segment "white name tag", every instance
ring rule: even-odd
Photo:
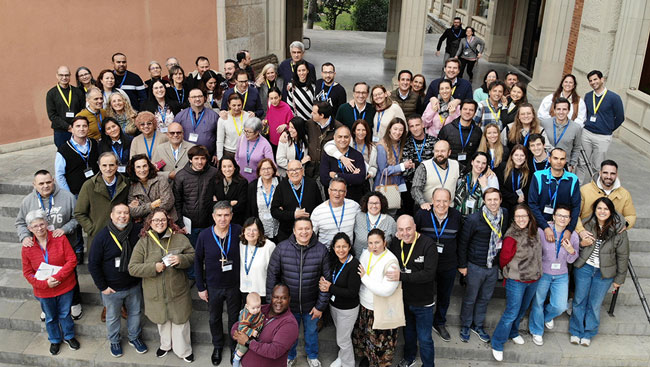
[[[458,157],[458,161],[465,161],[467,159],[467,155],[465,154],[459,154]]]
[[[88,169],[84,171],[84,176],[87,178],[93,177],[94,173],[92,169]]]
[[[120,167],[119,165],[117,171],[121,173],[125,173],[126,171],[126,166],[124,166],[120,165]]]
[[[415,263],[423,263],[424,261],[424,256],[420,256],[415,259],[414,260]]]
[[[380,141],[378,140],[380,140],[378,136],[373,136],[372,141],[376,143]]]
[[[223,268],[222,266],[222,271],[224,272],[231,271],[233,266],[231,262],[230,264],[224,264]]]
[[[551,265],[551,269],[554,270],[560,270],[561,268],[561,264],[559,263],[552,263]]]
[[[332,295],[330,299],[331,299],[332,302],[335,302],[335,295]]]
[[[244,170],[245,173],[250,173],[254,172],[251,170],[253,169],[249,167],[245,167]]]
[[[118,268],[119,268],[121,263],[121,259],[118,257],[117,257],[114,259],[115,263],[115,267]]]
[[[68,118],[72,118],[76,115],[72,112],[66,112],[65,117]]]
[[[469,51],[464,51],[463,53],[466,57],[469,53]]]
[[[552,215],[554,211],[554,208],[551,206],[545,206],[544,210],[544,214],[550,214]]]
[[[50,231],[54,231],[55,229],[54,225],[51,224],[47,226],[47,229]]]
[[[162,258],[162,260],[165,266],[167,267],[171,265],[171,254],[168,254]]]
[[[476,200],[474,199],[468,199],[466,203],[466,207],[472,209],[475,207]]]
[[[406,274],[410,274],[412,272],[411,269],[409,269],[405,268],[404,271]]]
[[[596,115],[594,115],[590,117],[590,121],[592,122],[596,122]]]
[[[191,142],[197,142],[198,140],[198,134],[194,133],[190,133],[189,135],[189,139],[187,139]]]
[[[437,250],[439,254],[443,253],[444,247],[437,247]]]
[[[524,196],[524,194],[522,190],[521,189],[517,189],[519,190],[516,190],[516,194],[519,196]]]
[[[168,128],[166,127],[161,127],[160,130],[162,133],[166,133],[168,132]]]

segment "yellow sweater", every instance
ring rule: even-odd
[[[581,232],[584,228],[582,222],[588,220],[593,212],[592,207],[594,202],[601,197],[608,197],[613,203],[617,212],[623,215],[628,225],[627,228],[629,229],[633,227],[637,217],[635,208],[633,204],[631,195],[629,191],[622,187],[617,179],[615,183],[614,188],[608,196],[605,192],[597,183],[600,177],[596,174],[590,183],[583,185],[580,190],[581,194],[581,204],[580,219],[577,223],[576,227],[576,231]]]

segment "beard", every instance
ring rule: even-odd
[[[442,166],[448,163],[448,158],[444,157],[446,158],[439,157],[435,157],[434,161],[438,166]]]
[[[114,222],[115,227],[119,229],[120,230],[122,230],[126,228],[128,224],[128,222],[122,223]]]

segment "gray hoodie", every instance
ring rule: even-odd
[[[44,209],[47,213],[51,201],[52,205],[50,212],[49,224],[53,225],[55,229],[61,228],[66,234],[71,244],[75,238],[75,229],[78,223],[74,216],[74,211],[76,200],[75,196],[67,190],[62,190],[54,183],[54,190],[50,200],[44,200],[42,204],[46,207],[43,208],[39,199],[36,189],[35,189],[23,199],[15,222],[16,230],[21,243],[24,238],[33,236],[28,229],[24,218],[30,211],[38,209]]]

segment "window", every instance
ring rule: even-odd
[[[477,3],[476,15],[482,17],[487,18],[488,14],[489,5],[490,1],[488,0],[478,0]]]
[[[646,47],[645,57],[639,84],[639,90],[647,94],[650,94],[650,37],[648,43]]]

